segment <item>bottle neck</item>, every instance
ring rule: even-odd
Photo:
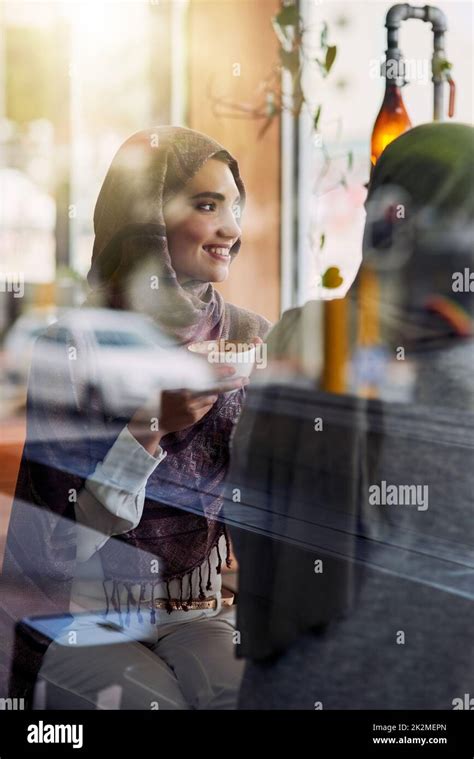
[[[399,86],[387,80],[384,98],[383,105],[394,106],[399,105],[402,101],[402,97],[401,90]]]

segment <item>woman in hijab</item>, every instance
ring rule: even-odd
[[[49,683],[51,708],[69,708],[65,690],[93,708],[100,700],[100,693],[113,683],[121,686],[120,708],[233,709],[240,678],[240,663],[234,657],[232,614],[221,592],[222,551],[230,565],[229,538],[218,517],[221,506],[221,485],[227,467],[229,437],[240,411],[244,394],[243,383],[224,372],[225,383],[200,393],[176,389],[140,405],[133,413],[112,416],[104,410],[103,398],[89,394],[84,377],[93,376],[95,358],[85,341],[64,346],[64,364],[54,380],[63,382],[74,412],[65,415],[64,408],[46,406],[38,392],[39,377],[33,357],[28,396],[28,428],[7,540],[2,580],[17,591],[8,597],[2,613],[7,653],[13,642],[13,624],[26,615],[66,614],[59,633],[44,635],[32,620],[27,632],[17,629],[10,694],[31,700],[31,691],[40,665],[42,680]],[[260,341],[270,326],[263,317],[224,302],[212,283],[225,280],[241,244],[239,220],[245,203],[245,190],[236,161],[220,144],[200,133],[183,127],[159,127],[134,134],[118,150],[103,182],[94,213],[95,239],[89,280],[92,290],[82,310],[92,327],[100,328],[100,308],[140,312],[178,346],[206,340]],[[51,703],[52,685],[60,689],[59,703]],[[61,327],[61,319],[45,337],[54,339]],[[43,348],[41,337],[34,352],[37,357]]]
[[[380,316],[381,344],[394,361],[409,361],[416,376],[402,403],[390,401],[390,389],[382,381],[378,399],[322,393],[318,376],[313,374],[313,389],[296,386],[298,371],[309,380],[309,368],[318,364],[311,344],[317,317],[313,302],[286,314],[268,337],[268,359],[287,360],[296,382],[251,389],[233,437],[228,489],[242,488],[242,504],[226,501],[226,519],[240,528],[232,531],[239,568],[239,597],[237,625],[242,637],[236,654],[248,659],[238,703],[243,709],[472,709],[474,599],[473,528],[474,376],[473,234],[474,222],[474,130],[465,124],[425,124],[409,131],[388,145],[374,169],[368,193],[362,269],[348,296],[356,322],[362,312]],[[378,289],[360,286],[376,274]]]

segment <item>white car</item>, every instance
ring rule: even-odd
[[[30,382],[30,390],[35,398],[47,404],[72,405],[78,402],[84,409],[97,405],[107,413],[116,416],[125,415],[150,399],[155,391],[187,388],[197,391],[204,390],[216,384],[210,365],[201,358],[193,355],[185,348],[178,346],[155,326],[151,320],[134,312],[102,309],[71,309],[42,333],[34,348],[35,386]],[[74,397],[71,391],[71,376],[74,377],[76,390],[81,397]]]
[[[7,381],[16,385],[25,386],[28,378],[34,344],[38,336],[44,333],[48,326],[54,323],[58,318],[58,312],[53,308],[46,309],[34,308],[17,318],[5,337],[3,348],[4,352],[4,368]]]

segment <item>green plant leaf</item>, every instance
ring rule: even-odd
[[[320,45],[323,49],[326,46],[327,42],[328,25],[326,21],[325,23],[324,21],[323,26],[321,33],[320,41]]]
[[[335,60],[337,52],[337,46],[329,46],[327,49],[325,63],[325,67],[326,73],[329,73]]]
[[[257,139],[261,139],[265,134],[271,125],[273,121],[275,114],[271,114],[265,121],[259,131],[257,135]]]
[[[353,165],[353,152],[351,151],[349,151],[347,158],[347,168],[349,172],[352,169]]]
[[[313,126],[316,131],[318,128],[320,118],[322,109],[322,105],[319,105],[315,113],[313,121]]]
[[[298,117],[300,115],[303,104],[305,102],[302,92],[295,87],[295,90],[293,96],[293,112],[295,117]]]
[[[441,74],[444,71],[452,69],[452,63],[445,59],[440,59],[442,60],[437,60],[435,61],[433,73],[437,75]]]
[[[343,282],[343,278],[340,273],[340,268],[332,266],[327,269],[322,276],[322,283],[323,287],[330,289],[334,289],[340,286]]]
[[[297,26],[299,19],[299,14],[296,5],[293,4],[284,6],[278,14],[274,18],[275,23],[280,27],[289,26]]]
[[[277,111],[276,105],[272,102],[267,101],[266,106],[266,115],[271,118],[276,115]]]
[[[281,65],[290,72],[294,76],[299,68],[299,53],[297,48],[291,51],[286,51],[283,49],[279,49]]]

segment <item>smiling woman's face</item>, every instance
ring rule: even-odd
[[[217,159],[209,159],[186,185],[184,189],[170,200],[164,207],[164,217],[169,249],[172,263],[181,284],[191,280],[197,280],[205,282],[220,282],[226,279],[229,273],[230,249],[240,237],[241,231],[238,221],[239,211],[239,193],[232,172],[227,164]]]

